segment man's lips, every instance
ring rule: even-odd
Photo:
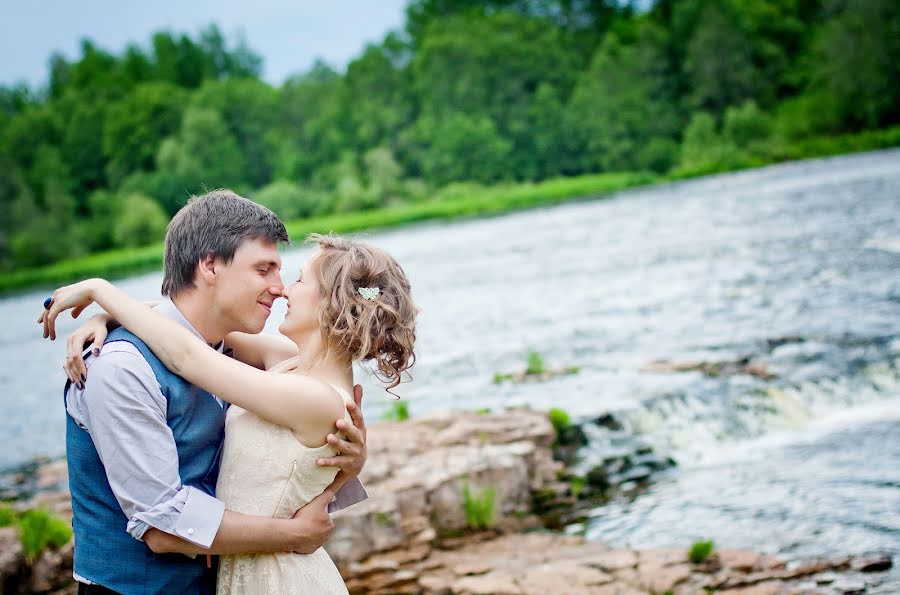
[[[263,302],[258,302],[258,304],[265,308],[267,312],[271,313],[271,304],[261,303]]]

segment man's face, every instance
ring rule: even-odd
[[[271,311],[271,307],[275,299],[281,295],[284,288],[280,275],[281,261],[276,244],[260,239],[244,241],[235,253],[233,260],[227,264],[219,261],[216,270],[215,299],[214,307],[217,311],[218,321],[226,332],[238,331],[248,333],[258,333],[262,330]]]

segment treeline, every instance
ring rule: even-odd
[[[22,269],[105,249],[140,245],[160,240],[167,221],[191,193],[227,185],[269,206],[287,219],[456,197],[479,185],[605,172],[648,170],[677,176],[714,171],[796,156],[788,147],[807,139],[886,127],[900,123],[900,2],[886,0],[660,0],[649,5],[605,0],[415,0],[408,7],[405,27],[366,49],[340,74],[322,63],[274,88],[260,79],[261,59],[242,43],[231,44],[214,25],[195,37],[158,32],[147,47],[132,45],[116,56],[84,40],[78,61],[52,57],[48,84],[37,91],[23,86],[0,88],[0,270]]]

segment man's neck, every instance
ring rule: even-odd
[[[216,324],[214,310],[199,292],[190,292],[171,298],[172,302],[186,320],[190,323],[209,345],[214,346],[219,344],[227,333]]]

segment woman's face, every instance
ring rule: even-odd
[[[320,299],[320,285],[311,269],[311,264],[318,255],[318,249],[302,267],[295,281],[284,288],[283,295],[287,301],[287,311],[284,320],[278,329],[281,333],[292,338],[306,335],[319,331],[317,313],[317,309]]]

